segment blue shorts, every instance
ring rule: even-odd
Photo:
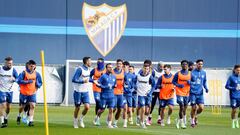
[[[20,93],[19,97],[20,103],[21,104],[25,104],[31,102],[36,103],[36,94],[30,95],[24,95]]]
[[[189,101],[189,97],[187,96],[178,96],[177,94],[177,103],[180,105],[184,105],[184,106],[188,105]]]
[[[204,104],[204,99],[203,94],[195,95],[197,94],[190,94],[189,98],[191,105],[194,105],[199,104],[197,105],[201,104]]]
[[[113,108],[123,108],[124,106],[123,107],[124,103],[124,99],[123,95],[115,95],[115,107]]]
[[[233,109],[236,108],[240,107],[240,98],[236,99],[237,98],[231,98],[230,100],[230,104]]]
[[[174,102],[173,98],[169,99],[160,99],[160,108],[164,108],[169,105],[170,105],[174,106]]]
[[[133,94],[132,99],[132,107],[135,108],[137,107],[137,94]]]
[[[13,96],[13,92],[12,91],[10,92],[1,92],[0,90],[0,104],[3,103],[7,102],[8,103],[12,103]]]
[[[78,107],[83,103],[84,104],[89,104],[90,103],[89,94],[88,92],[77,92],[75,90],[73,94],[75,106]]]
[[[151,98],[153,97],[143,96],[138,96],[138,105],[139,107],[150,106],[151,102]]]
[[[114,97],[112,98],[101,98],[101,109],[105,109],[106,107],[109,108],[114,108],[115,106],[115,98]]]
[[[124,102],[123,100],[124,106],[126,103],[128,107],[132,107],[132,98],[134,97],[126,95],[124,97]]]
[[[93,95],[94,93],[94,97],[96,104],[98,101],[99,103],[101,99],[100,96],[101,93],[99,92],[94,92]]]

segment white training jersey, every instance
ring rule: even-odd
[[[143,76],[139,74],[137,76],[137,95],[140,96],[146,96],[151,90],[151,84],[149,82],[151,75],[151,74],[146,75],[148,76]]]
[[[161,77],[164,73],[164,71],[160,72],[157,72],[155,69],[155,75],[154,79],[157,84],[159,77]],[[154,92],[160,92],[160,91],[159,87],[158,89],[154,89],[153,93]]]
[[[12,81],[13,73],[13,68],[11,68],[11,69],[7,71],[2,68],[4,67],[0,67],[0,91],[3,92],[8,92],[12,91],[11,87],[12,88],[14,82]]]
[[[88,83],[78,84],[80,83],[73,83],[73,87],[75,91],[80,92],[90,92],[88,91],[92,90],[92,85],[89,81]],[[81,68],[82,72],[81,76],[79,77],[81,78],[85,80],[85,79],[89,79],[90,77],[90,71],[89,67],[86,71],[82,66],[78,67]]]

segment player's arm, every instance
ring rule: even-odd
[[[204,75],[205,73],[203,81],[203,86],[207,94],[209,90],[207,86],[207,80],[206,73],[205,71]]]
[[[17,80],[17,83],[20,84],[28,84],[33,82],[33,80],[24,80],[25,76],[25,72],[23,71],[19,76]]]
[[[178,72],[176,73],[175,74],[172,82],[176,87],[183,88],[184,86],[180,84],[178,84]]]
[[[103,74],[98,80],[98,82],[97,86],[103,89],[109,89],[108,82],[106,83],[104,83],[104,80],[106,80],[106,78]]]
[[[77,83],[83,84],[84,82],[85,81],[81,78],[82,72],[81,68],[77,68],[74,75],[72,79],[72,82]]]
[[[155,89],[161,89],[162,88],[161,83],[162,85],[162,77],[161,75],[158,79]]]
[[[236,88],[232,87],[232,80],[231,76],[230,76],[227,81],[225,87],[226,89],[230,90],[234,90]]]
[[[17,82],[18,74],[15,68],[13,68],[13,72],[12,76],[14,76],[12,78],[12,82]]]
[[[124,92],[129,93],[130,91],[129,92],[130,88],[130,83],[129,83],[127,74],[124,74]]]
[[[36,80],[36,87],[39,88],[42,86],[42,80],[41,76],[37,71]]]
[[[155,81],[153,76],[151,76],[149,80],[149,84],[151,84],[151,89],[149,93],[148,92],[148,96],[152,95],[153,92],[155,88]]]

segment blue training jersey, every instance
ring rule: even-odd
[[[116,77],[112,74],[106,73],[104,74],[99,78],[98,83],[101,85],[99,86],[102,90],[101,93],[101,97],[104,98],[113,98],[114,96],[114,89],[116,85]]]
[[[232,74],[228,79],[226,83],[225,88],[229,90],[230,92],[229,91],[230,96],[231,100],[232,98],[237,99],[235,98],[240,99],[240,76],[236,75],[237,74]]]
[[[203,94],[203,88],[207,90],[208,90],[207,85],[207,83],[206,72],[203,70],[194,69],[191,74],[191,78],[190,87],[191,85],[190,92],[192,94]]]

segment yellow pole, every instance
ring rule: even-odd
[[[42,49],[41,53],[41,57],[42,69],[42,74],[43,84],[43,88],[44,102],[44,111],[45,125],[46,135],[49,135],[48,119],[48,114],[47,105],[46,96],[46,92],[45,77],[45,69],[44,71],[45,63],[44,56],[44,52]]]

